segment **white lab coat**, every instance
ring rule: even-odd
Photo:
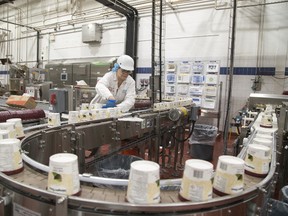
[[[110,72],[106,73],[98,82],[95,87],[96,91],[96,95],[92,100],[90,104],[100,103],[102,104],[106,104],[107,100],[110,96],[113,96],[116,100],[117,107],[119,107],[120,108],[122,112],[126,112],[130,110],[134,105],[136,96],[135,83],[134,79],[130,76],[128,76],[126,80],[122,82],[121,86],[118,89],[118,83],[116,75],[116,72]]]

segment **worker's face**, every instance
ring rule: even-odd
[[[131,75],[131,71],[129,71],[119,68],[117,71],[117,76],[118,80],[122,81],[126,80],[129,75],[130,73]]]

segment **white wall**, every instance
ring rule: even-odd
[[[272,93],[281,94],[284,89],[288,89],[288,84],[284,76],[284,71],[287,66],[288,10],[288,3],[272,4],[271,5],[239,8],[237,12],[237,24],[234,67],[276,67],[276,76],[262,76],[262,86],[261,93]],[[202,60],[219,60],[222,67],[227,67],[229,24],[230,10],[218,10],[211,9],[193,10],[186,12],[166,14],[165,19],[165,58],[175,60],[195,59]],[[29,10],[28,15],[33,15],[33,19],[23,19],[24,24],[28,25],[32,23],[41,27],[47,24],[48,28],[41,31],[42,36],[40,45],[41,53],[45,65],[48,61],[67,62],[76,62],[101,58],[107,59],[123,54],[125,47],[125,19],[119,18],[117,22],[109,22],[105,20],[94,19],[103,24],[102,42],[98,44],[88,44],[82,43],[81,28],[82,23],[71,25],[62,25],[58,31],[53,30],[49,16],[41,16],[41,13],[45,14],[49,7],[42,2],[34,2],[34,6],[30,5],[28,9],[24,6],[23,11]],[[138,67],[151,67],[151,18],[140,14],[138,46]],[[252,91],[251,87],[253,83],[254,75],[234,75],[232,93],[232,115],[236,115],[239,109],[243,107]],[[35,66],[36,52],[36,41],[34,36],[33,38],[18,40],[10,42],[12,59],[19,62],[28,60],[28,65]],[[0,22],[0,28],[8,28],[12,31],[10,38],[14,38],[35,35],[33,31]],[[223,111],[226,106],[225,100],[227,95],[227,76],[221,74],[220,79],[223,83]],[[0,57],[3,58],[7,54],[6,43],[0,42]],[[84,1],[83,8],[87,10],[94,7],[95,1]],[[71,14],[66,16],[62,13],[56,20],[61,21],[71,19]],[[7,11],[0,5],[1,19],[7,17]],[[17,13],[14,17],[10,18],[12,22],[19,22],[19,16]],[[150,76],[146,74],[142,74],[137,77],[137,81],[141,78]],[[5,70],[5,66],[1,66],[0,70]],[[64,2],[61,7],[68,7]],[[69,8],[69,13],[73,9]],[[50,6],[50,10],[54,9]]]

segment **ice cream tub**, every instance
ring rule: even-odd
[[[244,189],[244,165],[245,163],[243,159],[237,157],[224,155],[218,158],[218,160],[214,178],[213,185],[213,190],[216,194],[221,195],[235,194],[243,191]]]
[[[15,123],[9,122],[4,122],[0,123],[0,130],[8,130],[9,132],[9,138],[14,139],[12,138],[16,138],[16,136]]]
[[[273,141],[274,140],[262,138],[257,138],[257,137],[253,139],[252,142],[253,144],[257,144],[264,145],[270,148],[272,147]]]
[[[127,199],[129,203],[142,204],[155,204],[160,202],[160,168],[159,164],[151,161],[139,160],[140,161],[135,161],[131,163],[130,167],[129,180],[127,190]]]
[[[23,163],[20,151],[20,140],[15,138],[12,139],[8,138],[9,139],[4,139],[0,140],[0,171],[8,175],[11,175],[19,173],[24,170],[23,165]]]
[[[9,130],[1,130],[0,128],[0,140],[4,139],[8,139],[9,137]]]
[[[114,108],[107,108],[108,118],[116,118],[117,116],[117,109],[113,107]]]
[[[260,127],[256,130],[257,134],[264,134],[273,136],[275,130],[270,128],[271,129],[267,128],[262,128]]]
[[[269,171],[270,164],[271,160],[271,149],[268,147],[264,145],[255,144],[251,144],[248,146],[247,153],[245,159],[245,173],[246,173],[252,176],[261,177],[265,177]]]
[[[273,141],[273,136],[269,134],[266,134],[256,133],[255,138],[263,139],[267,139]]]
[[[68,124],[71,124],[80,122],[80,120],[79,111],[69,111],[68,116]]]
[[[83,122],[91,120],[90,119],[90,111],[88,110],[80,110],[80,122]]]
[[[89,110],[102,108],[103,104],[97,103],[93,104],[89,104]]]
[[[90,104],[88,103],[82,103],[80,107],[80,110],[89,110],[90,106]]]
[[[273,116],[270,114],[266,114],[262,115],[262,116],[260,124],[260,127],[268,128],[272,128],[273,127],[272,122],[273,124]]]
[[[53,192],[60,194],[67,195],[75,195],[79,193],[80,191],[80,183],[78,165],[78,159],[77,155],[72,154],[68,153],[60,153],[50,156],[49,160],[49,164],[48,183],[47,190]]]
[[[61,125],[60,114],[61,113],[55,113],[49,112],[48,115],[48,127],[54,127],[59,126]]]
[[[22,123],[22,119],[20,118],[12,118],[5,121],[7,122],[14,123],[14,125],[17,139],[18,138],[23,137],[25,136]]]
[[[108,118],[108,114],[107,109],[104,109],[100,108],[99,110],[98,108],[98,113],[97,111],[98,115],[97,119],[104,119]]]
[[[188,159],[190,160],[186,160],[180,190],[179,195],[186,200],[195,201],[203,201],[208,200],[212,198],[212,182],[213,168],[213,164],[207,161],[196,159]]]
[[[90,119],[91,120],[97,120],[97,114],[98,114],[96,109],[93,109],[89,111]]]

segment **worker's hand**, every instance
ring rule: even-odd
[[[109,108],[116,107],[116,100],[108,100],[104,106],[101,107],[103,108]]]

